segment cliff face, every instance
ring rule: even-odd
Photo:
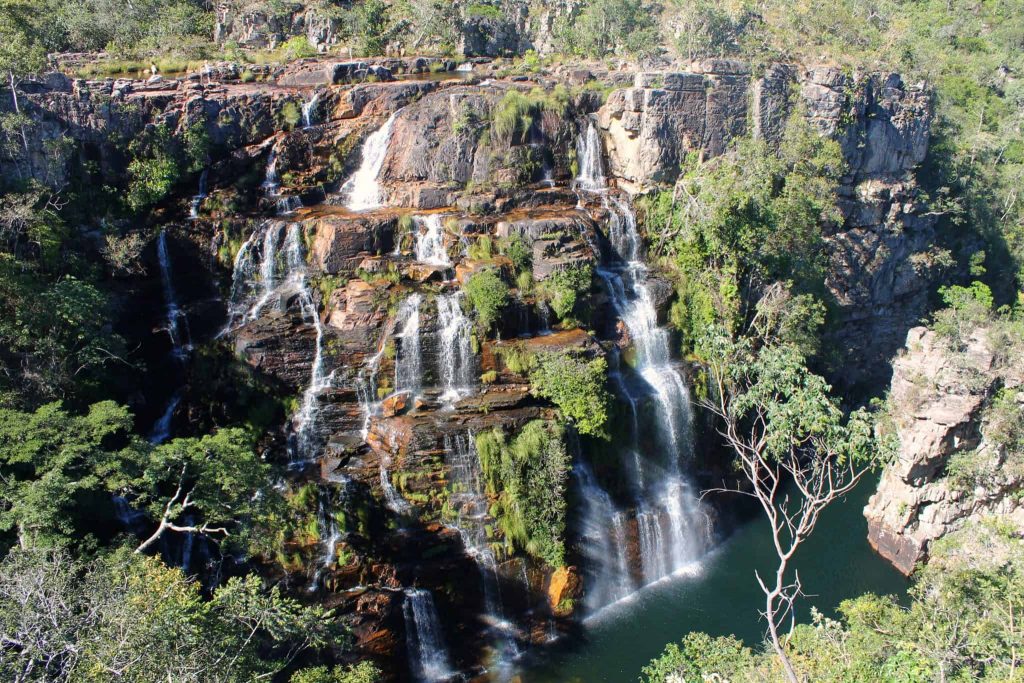
[[[910,574],[916,565],[927,558],[929,544],[956,529],[994,514],[1020,529],[1024,529],[1024,509],[1019,498],[1024,479],[1014,444],[1001,443],[995,436],[1000,421],[1024,421],[1024,393],[1020,392],[1024,375],[1020,364],[999,357],[991,330],[978,329],[969,337],[963,350],[952,351],[949,342],[933,332],[919,327],[908,332],[905,352],[894,362],[890,402],[900,444],[897,459],[886,467],[877,491],[865,508],[871,544],[903,573]],[[992,406],[998,400],[1003,415],[996,415]]]

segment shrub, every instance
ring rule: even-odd
[[[591,264],[579,264],[555,271],[541,285],[543,294],[550,304],[552,309],[559,319],[564,319],[573,312],[579,295],[589,291],[591,284],[593,272]]]
[[[479,325],[485,333],[489,331],[493,325],[498,319],[502,310],[506,306],[509,296],[509,288],[494,269],[490,268],[479,272],[470,277],[464,285],[464,289],[473,308],[476,312]]]
[[[572,420],[579,432],[604,439],[609,439],[606,426],[610,402],[610,396],[605,386],[607,369],[607,364],[604,358],[589,360],[569,351],[543,353],[537,356],[535,367],[530,371],[531,390],[534,394],[551,400],[562,412],[565,417]]]
[[[501,359],[506,369],[516,374],[525,374],[533,367],[535,360],[535,356],[521,343],[507,345],[494,348],[495,354]]]
[[[520,273],[530,268],[532,261],[532,249],[523,236],[516,234],[498,241],[499,252],[511,261],[516,272]]]
[[[564,542],[566,502],[564,493],[571,460],[565,448],[563,429],[558,423],[550,425],[541,419],[526,424],[510,443],[500,428],[479,433],[476,438],[477,451],[488,494],[498,499],[492,510],[509,547],[521,549],[555,567],[564,565]]]
[[[493,239],[488,235],[482,235],[470,244],[467,250],[467,254],[471,260],[485,261],[493,258]]]

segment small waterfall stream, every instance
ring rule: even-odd
[[[436,301],[438,312],[439,333],[440,373],[443,385],[442,401],[450,405],[471,392],[474,379],[474,356],[472,350],[472,338],[473,322],[465,314],[462,307],[462,292],[458,290],[452,293],[438,296]]]
[[[445,267],[450,267],[452,264],[447,252],[441,214],[432,214],[425,216],[415,217],[414,220],[418,228],[415,241],[415,257],[418,262],[430,265]]]
[[[390,116],[382,127],[367,137],[361,148],[361,165],[342,186],[341,191],[347,207],[354,211],[362,211],[380,208],[384,200],[378,179],[386,156],[394,123],[401,109],[398,109]]]
[[[589,116],[586,123],[586,127],[577,140],[577,155],[578,173],[575,183],[576,187],[583,190],[594,192],[604,190],[607,186],[603,168],[603,157],[600,136],[593,116]]]
[[[411,673],[415,680],[427,683],[447,680],[454,677],[440,619],[431,592],[423,589],[406,588],[403,608]]]
[[[409,392],[411,404],[420,391],[423,372],[420,333],[422,295],[415,293],[406,298],[400,306],[396,318],[398,331],[395,335],[397,345],[396,352],[394,392]]]
[[[166,230],[161,230],[157,240],[157,254],[161,280],[161,285],[165,306],[166,329],[171,343],[171,363],[177,374],[182,372],[192,349],[191,336],[187,318],[180,306],[173,278],[173,266],[168,246]],[[158,444],[167,440],[170,436],[174,412],[181,401],[180,387],[170,396],[164,409],[152,428],[148,438],[151,443]]]
[[[204,169],[201,173],[199,178],[197,194],[193,196],[190,206],[190,219],[195,220],[199,218],[199,210],[203,202],[207,196],[207,186],[209,169]]]
[[[301,108],[303,127],[309,129],[313,124],[313,119],[319,102],[320,94],[318,91],[314,91],[309,99],[304,102]]]
[[[473,434],[469,432],[454,436],[444,436],[445,457],[451,472],[452,487],[450,493],[450,501],[456,513],[455,527],[461,537],[466,551],[475,561],[481,574],[487,619],[495,645],[499,668],[518,657],[521,653],[517,641],[519,635],[516,625],[506,619],[499,578],[497,560],[488,542],[487,525],[489,520],[487,499],[484,493],[483,482]]]

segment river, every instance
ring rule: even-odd
[[[637,681],[642,667],[661,653],[667,643],[678,640],[689,631],[703,631],[713,635],[735,634],[750,645],[761,641],[764,623],[759,620],[758,609],[764,600],[754,577],[754,568],[771,569],[774,557],[767,524],[761,517],[740,527],[708,556],[697,575],[679,577],[650,586],[628,602],[618,604],[587,623],[581,637],[562,641],[537,654],[521,673],[523,683],[621,683]],[[812,605],[831,617],[841,601],[868,592],[905,595],[907,581],[872,550],[866,540],[867,524],[860,512],[878,481],[874,478],[865,480],[846,500],[836,503],[824,513],[815,532],[795,557],[807,597],[798,604],[799,620],[808,621]]]

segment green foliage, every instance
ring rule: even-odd
[[[331,613],[319,607],[307,607],[282,595],[279,586],[266,591],[257,577],[231,578],[204,601],[201,585],[156,559],[121,551],[89,563],[78,562],[62,551],[17,551],[10,553],[0,565],[0,632],[18,635],[19,646],[0,653],[0,674],[5,680],[82,682],[113,679],[135,683],[161,680],[242,682],[268,678],[283,669],[298,652],[331,644],[345,635],[334,624]]]
[[[994,300],[990,287],[979,281],[975,281],[966,287],[955,285],[942,287],[939,291],[948,308],[938,311],[934,316],[932,328],[957,348],[965,344],[968,337],[980,327],[994,318],[993,308]]]
[[[714,638],[698,631],[686,635],[679,646],[673,642],[667,645],[662,655],[643,668],[641,680],[645,683],[670,683],[680,677],[684,680],[693,680],[698,681],[718,679],[731,680],[753,664],[753,653],[733,636]]]
[[[532,250],[530,245],[522,235],[514,234],[512,236],[499,240],[498,249],[500,253],[508,258],[512,263],[513,267],[517,273],[521,273],[526,270],[530,269],[532,261]]]
[[[666,191],[645,203],[645,224],[658,254],[663,254],[675,271],[679,297],[670,317],[682,334],[685,348],[696,350],[701,333],[714,322],[735,333],[749,320],[751,298],[756,301],[766,283],[785,280],[793,294],[825,297],[824,278],[827,264],[821,224],[842,220],[836,204],[836,186],[844,167],[837,143],[819,136],[799,115],[792,118],[778,154],[759,141],[743,140],[733,153],[709,163],[688,159],[677,191],[681,197]]]
[[[535,365],[535,356],[524,344],[518,343],[514,343],[494,347],[494,352],[502,361],[505,368],[516,374],[526,374]]]
[[[555,27],[562,52],[596,58],[601,58],[613,53],[650,54],[656,52],[660,41],[657,30],[657,10],[655,4],[644,0],[588,0],[577,17],[564,19]]]
[[[474,240],[469,246],[467,250],[468,257],[472,260],[484,261],[491,260],[494,255],[494,243],[492,239],[489,235],[481,235]]]
[[[135,211],[147,210],[168,196],[181,175],[180,165],[172,150],[170,134],[165,126],[157,126],[152,135],[145,139],[134,142],[132,148],[133,158],[128,167],[129,181],[127,203]]]
[[[538,118],[546,111],[563,114],[570,100],[570,94],[564,86],[560,84],[548,92],[537,87],[526,93],[513,89],[506,93],[493,111],[493,128],[496,135],[513,145],[525,143]]]
[[[117,57],[138,57],[159,52],[169,52],[196,57],[204,56],[214,22],[213,14],[195,3],[184,0],[136,0],[128,4],[114,0],[52,0],[50,17],[53,22],[52,28],[47,31],[50,47],[55,50],[94,51],[105,50]]]
[[[584,263],[557,270],[552,273],[549,277],[540,283],[540,293],[549,303],[556,316],[561,320],[568,318],[574,311],[579,297],[590,290],[593,274],[593,267],[588,263]]]
[[[471,305],[476,312],[478,324],[485,333],[491,330],[495,322],[499,319],[501,312],[507,304],[509,299],[509,288],[493,268],[488,268],[472,275],[465,283],[463,288]]]
[[[611,399],[606,387],[607,363],[604,358],[588,360],[573,352],[562,351],[537,354],[535,366],[530,371],[531,393],[551,400],[574,425],[580,433],[606,439],[608,435],[606,425]]]
[[[381,679],[381,672],[371,662],[360,662],[359,664],[351,665],[346,667],[338,666],[329,669],[325,666],[314,667],[300,670],[293,674],[289,679],[289,683],[375,683]]]
[[[276,114],[279,122],[285,129],[294,129],[302,122],[301,106],[292,100],[287,100],[282,105]]]
[[[396,32],[396,26],[392,23],[391,9],[387,3],[382,0],[364,0],[361,4],[356,7],[355,12],[356,24],[354,33],[360,37],[362,53],[366,56],[383,55],[389,41]]]
[[[564,565],[564,541],[566,504],[565,493],[570,461],[565,447],[563,429],[557,424],[549,425],[540,419],[528,423],[509,443],[501,429],[482,432],[476,436],[476,446],[488,494],[498,500],[492,510],[507,541],[513,547],[524,550],[553,567]]]

